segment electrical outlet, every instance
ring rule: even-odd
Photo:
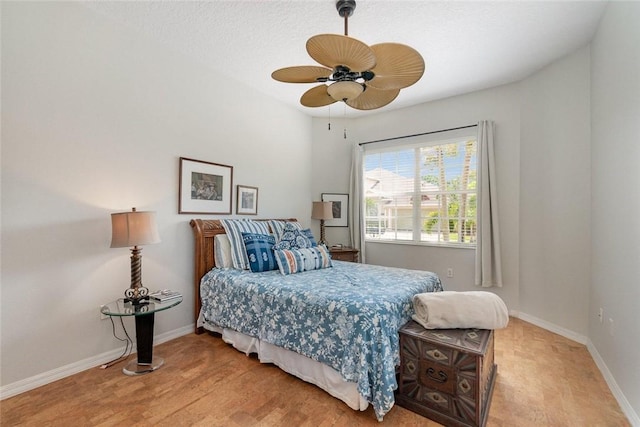
[[[600,324],[601,323],[603,323],[604,315],[603,308],[599,308],[598,316]]]
[[[447,277],[450,278],[454,277],[454,273],[452,268],[448,268],[447,271]]]
[[[101,305],[99,308],[100,314],[100,318],[101,320],[105,320],[109,318],[109,316],[103,313],[102,314],[102,309],[104,306],[105,305]]]

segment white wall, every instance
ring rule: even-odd
[[[589,226],[590,174],[589,49],[583,48],[519,82],[386,113],[351,120],[348,125],[356,143],[463,126],[485,119],[496,122],[496,152],[503,275],[504,287],[489,289],[502,297],[511,311],[520,312],[531,320],[545,322],[583,341],[587,331],[590,239]],[[440,275],[447,290],[478,290],[474,285],[474,250],[403,244],[368,243],[366,247],[367,263],[435,271]],[[350,163],[343,159],[338,162],[328,154],[332,152],[351,157],[344,147],[347,142],[326,132],[326,119],[314,119],[314,153],[322,149],[324,156],[314,156],[314,171],[331,167],[333,177],[348,178],[348,173],[337,168]],[[447,268],[454,268],[454,278],[446,278]],[[314,189],[318,184],[318,174],[314,174]]]
[[[520,233],[520,311],[585,336],[587,335],[588,299],[590,280],[590,107],[589,48],[585,47],[539,71],[521,82]]]
[[[349,194],[349,181],[352,153],[352,143],[357,140],[356,131],[349,120],[340,117],[331,119],[323,118],[312,119],[312,133],[315,142],[312,147],[312,157],[311,170],[313,178],[312,183],[312,196],[315,201],[321,200],[321,193],[336,193]],[[349,231],[348,227],[325,227],[326,240],[329,245],[341,244],[348,245],[350,241]],[[316,237],[320,235],[320,226],[318,220],[312,220],[312,229]],[[332,112],[341,109],[334,104]],[[345,125],[346,127],[346,139],[345,136]]]
[[[326,119],[314,119],[314,153],[321,150],[326,155],[313,157],[313,169],[319,171],[324,169],[331,170],[330,176],[314,174],[313,188],[317,188],[319,180],[334,180],[333,176],[348,177],[348,172],[336,168],[342,165],[350,165],[351,151],[349,138],[355,143],[457,127],[476,123],[480,120],[487,119],[496,121],[497,174],[499,181],[500,224],[503,242],[502,247],[504,288],[491,288],[504,299],[511,310],[518,310],[519,301],[518,292],[519,211],[518,197],[520,135],[518,89],[517,85],[507,85],[496,88],[428,103],[413,107],[350,120],[347,127],[348,140],[341,139],[343,126],[339,125],[337,137],[326,131]],[[469,249],[439,248],[425,246],[367,243],[366,258],[367,263],[433,271],[439,274],[447,290],[476,290],[474,283],[474,251]],[[349,158],[338,161],[329,155],[333,152]],[[446,271],[449,267],[454,269],[454,278],[446,278]],[[348,190],[348,181],[341,185]]]
[[[129,250],[110,248],[110,214],[132,208],[157,211],[162,243],[143,247],[143,283],[150,288],[172,288],[183,292],[185,299],[181,306],[156,315],[157,335],[185,327],[193,323],[193,240],[188,220],[202,215],[178,215],[178,158],[182,156],[234,166],[233,184],[259,186],[259,217],[296,216],[308,224],[311,207],[311,181],[308,166],[311,161],[311,119],[216,74],[185,57],[70,2],[42,3],[2,3],[2,182],[1,369],[3,386],[119,348],[121,344],[112,337],[110,322],[100,320],[98,306],[119,297],[129,285]]]
[[[592,162],[591,241],[592,250],[589,337],[635,413],[634,425],[640,425],[640,344],[638,337],[640,329],[640,221],[640,25],[640,2],[610,2],[591,47]],[[604,308],[604,323],[600,323],[596,315],[599,308]]]

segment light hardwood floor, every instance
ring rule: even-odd
[[[2,401],[0,405],[2,426],[149,426],[156,425],[181,426],[434,426],[438,424],[398,406],[394,407],[385,417],[383,423],[378,423],[371,408],[363,412],[356,412],[318,388],[236,351],[216,336],[191,334],[157,346],[154,354],[165,357],[165,366],[153,373],[135,378],[122,375],[120,364],[105,370],[95,368]],[[629,424],[588,352],[584,346],[512,317],[507,329],[496,331],[495,352],[498,373],[487,426],[625,426]]]

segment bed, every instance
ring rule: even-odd
[[[371,404],[379,421],[393,407],[396,384],[396,368],[399,364],[399,328],[409,320],[413,311],[411,300],[414,294],[442,290],[441,282],[435,273],[336,261],[331,261],[331,267],[285,275],[276,269],[257,273],[231,268],[215,268],[215,237],[226,233],[221,220],[194,219],[190,222],[195,236],[195,306],[196,334],[206,330],[220,333],[224,340],[246,354],[256,353],[261,362],[275,364],[283,370],[318,386],[356,410],[364,410]],[[296,222],[292,218],[278,221]]]

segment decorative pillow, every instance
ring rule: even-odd
[[[289,250],[275,250],[274,253],[280,272],[284,275],[293,274],[313,270],[332,267],[332,261],[328,250],[323,244],[315,247]]]
[[[271,229],[272,233],[275,237],[277,243],[282,238],[283,230],[286,224],[290,224],[294,226],[299,229],[303,229],[300,223],[292,221],[276,220],[269,220],[268,223]]]
[[[277,250],[282,249],[292,249],[307,248],[312,247],[311,241],[303,234],[302,230],[298,228],[292,223],[288,223],[284,226],[281,238],[276,244],[273,248]]]
[[[308,238],[311,244],[311,247],[315,247],[318,246],[318,245],[312,232],[309,228],[302,230],[303,235]]]
[[[276,261],[274,257],[274,252],[273,248],[275,243],[275,238],[271,235],[248,233],[242,233],[244,244],[245,245],[249,263],[250,270],[253,272],[260,272],[274,270],[278,268]]]
[[[221,268],[233,268],[232,254],[230,242],[229,237],[225,234],[219,234],[214,237],[214,259],[216,267]]]
[[[262,222],[250,220],[226,219],[221,219],[220,222],[222,223],[230,242],[233,267],[237,269],[249,269],[249,263],[242,235],[243,232],[268,235],[269,233],[267,222]]]

